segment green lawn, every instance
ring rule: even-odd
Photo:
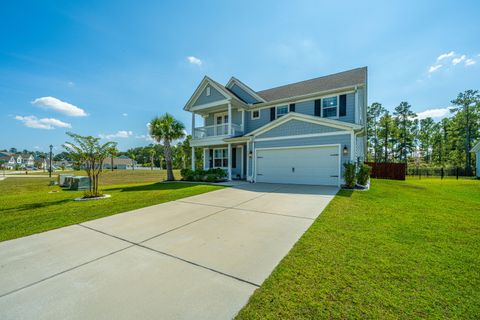
[[[373,180],[370,192],[342,190],[251,298],[249,302],[239,314],[237,319],[321,319],[325,318],[358,319],[415,319],[419,318],[442,319],[478,319],[480,312],[480,180],[469,180],[410,179],[404,182],[384,180]]]
[[[83,191],[64,191],[57,186],[48,186],[49,178],[8,178],[0,182],[0,241],[12,239],[89,220],[178,199],[223,188],[219,186],[185,183],[159,183],[145,182],[156,178],[143,172],[138,174],[135,178],[131,175],[121,177],[126,172],[117,171],[120,173],[105,174],[102,191],[113,196],[108,199],[93,201],[76,202],[72,199],[83,196]],[[105,185],[107,182],[126,181],[122,184]]]
[[[101,176],[100,185],[125,184],[130,183],[149,182],[155,182],[162,181],[166,179],[166,170],[140,170],[104,170]],[[79,171],[55,171],[52,175],[52,179],[56,181],[58,174],[71,174],[75,175],[86,176],[86,172],[83,170]],[[28,174],[31,175],[41,175],[48,176],[48,172],[44,172],[40,170],[35,171],[29,171]],[[180,170],[173,170],[176,179],[180,179]],[[23,172],[20,176],[26,176]]]

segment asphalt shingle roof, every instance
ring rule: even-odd
[[[365,84],[367,71],[367,67],[362,67],[334,74],[316,78],[295,83],[281,86],[261,91],[257,91],[257,94],[267,101],[272,101],[299,96],[305,95],[317,92],[332,90],[339,88]]]

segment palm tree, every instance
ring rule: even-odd
[[[155,118],[150,122],[150,136],[154,139],[159,143],[163,141],[164,147],[164,154],[166,163],[167,175],[167,181],[173,181],[174,179],[172,167],[172,157],[171,142],[178,139],[185,137],[185,126],[181,122],[177,120],[170,114],[167,113],[163,115]]]
[[[114,171],[114,157],[117,155],[118,151],[116,147],[111,147],[108,151],[110,155],[111,159],[111,171]]]

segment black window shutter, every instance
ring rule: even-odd
[[[213,168],[213,154],[214,150],[213,149],[209,149],[209,169]]]
[[[271,107],[270,110],[270,115],[271,121],[275,120],[276,113],[276,109],[275,107]]]
[[[231,164],[232,162],[232,168],[236,168],[236,148],[232,148],[232,159]]]
[[[315,108],[314,113],[315,116],[321,116],[321,99],[318,99],[314,101]]]
[[[291,112],[295,112],[295,103],[293,103],[289,105],[289,111]]]
[[[339,112],[339,117],[346,116],[346,95],[344,94],[345,95],[340,95]]]

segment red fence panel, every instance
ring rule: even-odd
[[[405,180],[406,172],[406,168],[407,168],[405,163],[382,163],[366,162],[364,163],[372,167],[371,177],[374,178],[388,179],[397,180]]]

